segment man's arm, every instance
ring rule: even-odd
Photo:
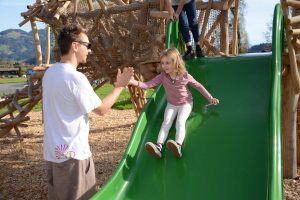
[[[109,111],[118,98],[124,87],[128,85],[128,83],[133,75],[134,73],[134,72],[133,68],[124,68],[123,72],[122,74],[120,70],[118,70],[117,79],[115,83],[115,87],[113,89],[108,95],[103,98],[102,103],[99,107],[96,108],[92,111],[99,115],[103,115],[108,111]]]

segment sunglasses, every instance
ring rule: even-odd
[[[91,48],[91,43],[80,41],[74,41],[76,42],[82,45],[84,45],[89,51]]]

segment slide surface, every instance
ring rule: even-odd
[[[256,54],[251,54],[229,58],[206,58],[187,61],[188,70],[191,75],[205,86],[210,93],[221,101],[218,106],[210,106],[204,109],[204,105],[208,103],[202,95],[192,88],[193,102],[193,109],[186,125],[187,132],[182,151],[183,157],[177,160],[168,149],[164,147],[162,159],[156,159],[150,156],[144,149],[145,143],[149,141],[155,142],[163,119],[166,100],[163,87],[158,88],[145,107],[138,120],[127,148],[119,165],[115,172],[103,188],[92,199],[117,200],[202,200],[247,200],[282,199],[281,145],[280,106],[280,60],[282,19],[281,8],[277,6],[274,13],[273,49],[272,53]],[[169,138],[173,139],[175,135],[175,127],[173,126],[169,134]]]

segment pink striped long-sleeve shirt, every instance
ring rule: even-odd
[[[151,80],[146,82],[139,82],[139,87],[145,89],[154,87],[162,83],[165,89],[167,97],[167,101],[171,104],[176,106],[192,102],[192,96],[190,92],[187,87],[187,85],[190,85],[198,91],[209,101],[213,98],[211,94],[205,89],[203,85],[196,81],[190,74],[186,73],[172,84],[170,77],[167,73],[163,72],[161,72],[161,73]]]

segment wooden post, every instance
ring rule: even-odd
[[[296,151],[297,155],[297,165],[300,166],[300,111],[299,106],[300,108],[299,99],[298,97],[298,101],[297,116],[296,132],[296,141],[297,153]]]
[[[204,39],[206,38],[204,38],[206,30],[206,28],[208,21],[210,13],[212,2],[212,0],[209,0],[207,7],[206,7],[204,19],[201,30],[200,37],[200,46],[203,47]]]
[[[207,7],[206,7],[204,19],[201,30],[200,37],[200,46],[203,47],[204,37],[206,31],[206,27],[208,22],[209,17],[212,3],[212,0],[209,0]]]
[[[285,178],[297,178],[297,166],[296,161],[297,163],[296,148],[296,128],[297,106],[299,95],[295,95],[293,89],[293,84],[291,76],[291,72],[290,69],[286,77],[283,77],[282,82],[282,120],[283,142],[283,173]]]
[[[37,28],[36,23],[34,20],[30,20],[31,24],[33,37],[35,45],[36,61],[36,65],[38,65],[38,66],[42,64],[42,54],[40,42],[39,36]]]
[[[228,33],[228,10],[222,10],[220,15],[222,16],[221,19],[222,19],[220,25],[221,32],[220,34],[221,52],[222,52],[226,55],[228,55],[229,51],[227,50],[229,50]]]
[[[238,20],[238,13],[240,0],[235,0],[234,15],[233,23],[232,36],[232,55],[234,55],[234,57],[237,53],[237,36]]]
[[[94,9],[94,8],[92,0],[87,0],[87,3],[90,11],[93,11]]]
[[[160,11],[163,11],[165,8],[165,0],[160,0]]]
[[[48,24],[46,27],[46,50],[45,55],[46,53],[45,58],[45,64],[50,64],[50,54],[51,44],[50,31],[50,27]]]
[[[297,158],[296,137],[296,129],[297,109],[297,105],[299,96],[298,94],[300,90],[299,85],[299,77],[294,46],[293,47],[292,40],[292,35],[290,31],[292,28],[288,21],[289,15],[287,6],[284,0],[281,1],[285,20],[285,25],[289,58],[290,60],[290,68],[289,72],[286,77],[283,77],[282,82],[282,119],[283,141],[283,174],[285,178],[297,178]]]
[[[104,11],[106,10],[106,6],[103,0],[97,0],[98,3],[101,9]]]
[[[77,15],[76,14],[78,10],[78,6],[79,0],[73,0],[72,2],[74,7],[73,10],[73,15]]]
[[[295,115],[296,120],[295,124],[296,128],[294,136],[295,138],[295,145],[297,158],[296,163],[296,171],[297,169],[297,163],[299,167],[300,165],[300,134],[299,129],[297,133],[297,117],[300,113],[297,113],[298,110],[295,107],[296,111],[296,117]],[[299,47],[297,48],[295,48],[295,52],[297,63],[297,72],[299,73],[300,60],[298,56],[300,54],[300,50]],[[296,17],[292,19],[299,19],[300,13],[300,6],[298,6],[293,8],[293,16]],[[298,105],[297,108],[299,106],[299,94],[297,95],[295,95],[295,102],[296,100]],[[299,29],[300,27],[299,23],[296,24],[292,26]],[[299,41],[297,38],[294,46],[299,46]],[[299,175],[297,174],[296,174],[295,178]],[[297,2],[300,4],[300,1]]]

